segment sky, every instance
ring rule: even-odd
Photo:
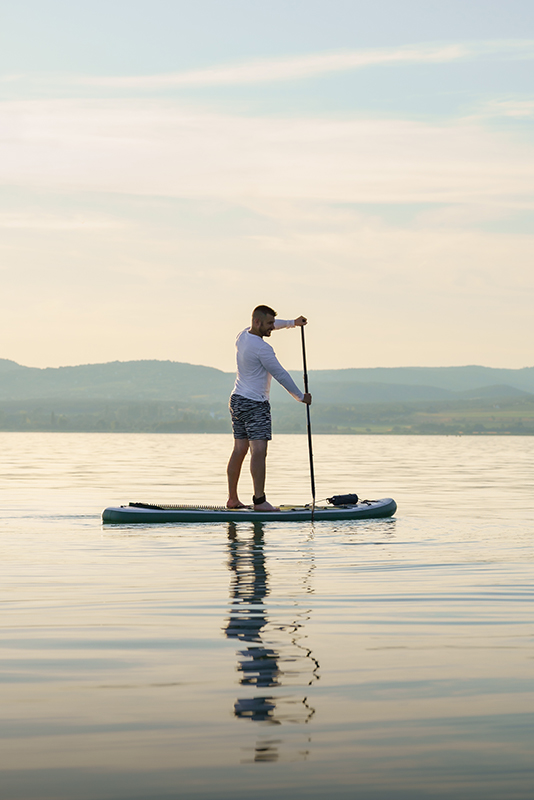
[[[142,359],[166,359],[233,370],[235,334],[247,326],[253,306],[266,302],[283,318],[307,315],[308,368],[480,365],[513,368],[534,366],[532,311],[534,296],[534,2],[528,0],[305,0],[130,0],[0,0],[0,356],[28,366],[45,367]],[[300,364],[300,337],[292,331],[274,333],[271,341],[283,364],[295,370]]]

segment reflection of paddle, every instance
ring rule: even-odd
[[[310,414],[310,407],[306,403],[307,423],[308,447],[309,451],[310,471],[312,498],[312,522],[314,514],[316,493],[315,489],[314,468],[313,461],[312,440]],[[305,343],[304,326],[301,326],[302,349],[305,393],[309,393]]]

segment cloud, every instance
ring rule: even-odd
[[[326,53],[295,57],[262,59],[231,65],[221,65],[209,68],[178,73],[147,76],[101,77],[79,78],[80,82],[96,86],[132,88],[157,88],[248,84],[303,79],[333,72],[340,72],[384,64],[419,63],[439,63],[453,61],[469,56],[469,50],[462,45],[452,44],[435,46],[429,45],[383,49]]]
[[[508,117],[520,119],[529,119],[534,117],[534,99],[530,98],[526,99],[518,99],[494,100],[484,104],[481,110],[481,116],[490,117]]]
[[[7,229],[16,229],[50,231],[70,230],[74,231],[116,229],[124,225],[116,219],[103,219],[81,216],[64,216],[36,213],[0,213],[0,228]]]
[[[38,83],[55,83],[108,88],[118,88],[138,90],[156,90],[178,88],[241,85],[301,80],[331,73],[344,72],[376,66],[445,63],[469,60],[493,56],[515,59],[534,59],[534,40],[504,40],[451,43],[424,43],[392,48],[378,48],[352,51],[348,50],[278,58],[265,58],[231,64],[222,64],[200,69],[181,72],[150,75],[120,76],[29,76]],[[4,75],[0,81],[6,84],[15,83],[26,78],[22,75]]]
[[[178,73],[148,76],[118,76],[82,78],[81,82],[93,85],[122,88],[154,89],[161,88],[251,84],[304,79],[335,72],[344,72],[367,67],[388,65],[443,63],[471,59],[491,54],[501,54],[523,58],[534,58],[534,40],[504,40],[491,42],[438,44],[421,44],[387,49],[383,48],[364,50],[314,54],[287,58],[260,59],[232,65],[221,65],[209,68]]]
[[[488,130],[480,120],[460,120],[443,125],[401,120],[249,117],[190,111],[176,103],[157,101],[33,101],[0,104],[0,117],[4,117],[0,180],[8,184],[76,191],[93,191],[237,201],[268,198],[289,199],[304,198],[334,202],[385,203],[425,202],[531,204],[534,173],[534,146],[508,132]]]

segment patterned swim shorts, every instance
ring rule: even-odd
[[[271,440],[271,413],[269,401],[255,401],[236,394],[230,396],[229,406],[231,415],[232,426],[235,439],[263,440]]]

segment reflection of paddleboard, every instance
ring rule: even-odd
[[[255,511],[251,508],[233,509],[213,506],[157,505],[138,503],[132,503],[127,506],[111,507],[104,510],[102,516],[103,522],[126,523],[205,522],[231,521],[235,522],[276,521],[310,521],[312,517],[311,506],[283,505],[279,512],[263,512]],[[316,506],[312,518],[317,521],[330,520],[334,521],[389,517],[395,513],[397,506],[392,498],[371,501],[361,500],[353,504],[330,507],[324,506]]]

